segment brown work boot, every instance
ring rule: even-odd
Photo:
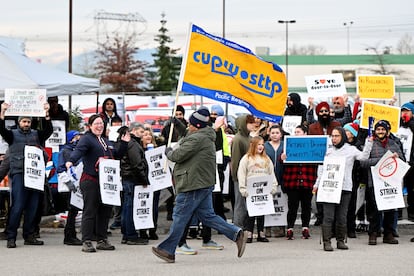
[[[394,238],[393,234],[391,233],[387,233],[389,234],[384,234],[383,241],[383,243],[392,244],[398,244],[398,240]]]
[[[243,253],[244,253],[247,240],[248,235],[248,231],[239,230],[238,236],[235,242],[236,242],[238,250],[238,254],[237,255],[239,258],[242,257]]]
[[[161,259],[169,263],[174,263],[175,261],[175,255],[172,255],[167,252],[164,250],[160,249],[156,247],[152,247],[152,251],[154,255],[155,255]]]

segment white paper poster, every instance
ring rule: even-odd
[[[301,125],[302,119],[302,117],[300,116],[294,116],[288,115],[283,117],[282,127],[284,131],[285,131],[291,135],[294,135],[294,131],[297,126]]]
[[[250,217],[271,214],[276,213],[273,204],[273,196],[271,195],[272,185],[272,176],[259,176],[257,177],[252,177],[247,179],[246,187],[248,195],[246,199],[247,210]]]
[[[273,201],[275,213],[274,214],[266,215],[265,218],[264,226],[266,227],[271,226],[286,226],[287,224],[288,201],[288,199],[287,194],[283,193],[280,186],[278,186],[278,190],[277,192],[273,197]]]
[[[45,179],[45,164],[44,157],[42,149],[34,146],[28,146],[26,145],[24,149],[24,186],[27,188],[31,188],[37,190],[44,191]]]
[[[374,167],[375,174],[379,176],[383,180],[394,185],[398,185],[402,184],[402,180],[405,175],[410,167],[407,163],[398,158],[394,158],[392,153],[388,150],[381,159],[377,163]]]
[[[411,150],[413,138],[413,132],[410,130],[412,129],[400,127],[396,135],[400,140],[403,145],[403,152],[407,162],[411,161],[410,160],[411,155]]]
[[[221,189],[219,175],[218,170],[216,165],[215,176],[216,174],[216,181],[214,187],[213,192],[221,192]]]
[[[109,126],[107,127],[109,132],[108,135],[108,140],[113,141],[117,141],[117,139],[119,135],[118,130],[121,126]]]
[[[150,185],[145,188],[139,185],[135,187],[134,191],[133,208],[133,217],[135,229],[148,229],[154,227],[153,216],[152,217],[153,209],[153,191]]]
[[[329,157],[325,157],[323,165],[323,170],[321,178],[319,182],[316,201],[319,202],[334,203],[339,204],[341,199],[342,187],[344,179],[345,165],[345,158]]]
[[[383,210],[389,210],[399,208],[405,208],[405,206],[402,189],[402,183],[392,183],[385,181],[379,177],[374,167],[371,167],[372,177],[374,187],[374,191],[376,203],[378,210],[382,211]]]
[[[222,194],[226,194],[227,195],[229,194],[230,172],[230,163],[227,163],[227,164],[226,168],[224,172],[224,176],[223,189]]]
[[[121,206],[120,192],[122,185],[120,178],[120,160],[107,159],[101,158],[99,162],[99,181],[101,197],[104,204],[117,206]]]
[[[307,88],[307,92],[309,93],[311,97],[319,98],[323,97],[327,97],[342,96],[347,93],[342,73],[336,73],[334,74],[320,75],[306,76],[305,79]]]
[[[70,204],[76,207],[81,210],[83,210],[84,203],[83,200],[83,196],[80,187],[80,180],[83,170],[83,163],[81,162],[75,167],[73,167],[72,171],[70,170],[67,171],[67,174],[71,174],[70,175],[74,184],[76,188],[76,192],[71,192]]]
[[[166,188],[172,186],[172,178],[171,173],[167,165],[167,159],[165,153],[164,154],[166,146],[162,146],[157,148],[152,149],[145,152],[145,157],[148,163],[149,173],[148,177],[150,184],[152,187],[153,191],[161,190]]]
[[[46,89],[5,89],[4,99],[6,103],[10,104],[10,107],[6,111],[5,116],[26,116],[41,117],[45,117],[45,112],[44,105],[47,101],[46,93]]]
[[[46,141],[45,145],[47,146],[45,147],[51,147],[55,146],[64,145],[66,142],[66,134],[65,121],[61,120],[52,120],[53,129],[53,133],[51,135]]]
[[[405,206],[402,189],[402,179],[410,168],[408,164],[398,158],[394,158],[392,152],[387,151],[374,167],[371,167],[371,169],[374,187],[374,192],[378,210],[386,210],[398,208],[404,208]]]

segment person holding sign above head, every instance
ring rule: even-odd
[[[7,230],[8,239],[7,248],[16,248],[16,243],[17,231],[23,211],[25,212],[24,216],[23,235],[25,245],[43,245],[43,241],[37,240],[34,235],[35,227],[35,219],[41,192],[35,189],[27,188],[25,184],[24,172],[25,168],[25,150],[26,146],[30,146],[41,147],[53,132],[53,127],[48,112],[49,108],[49,104],[45,102],[44,107],[46,116],[44,124],[45,128],[42,130],[37,130],[31,129],[32,118],[28,116],[22,116],[18,117],[18,124],[17,129],[9,130],[5,128],[5,112],[11,106],[5,102],[1,104],[0,123],[0,134],[9,145],[10,163],[10,167],[9,176],[12,182],[11,193],[11,207]],[[44,184],[44,180],[40,175],[41,188]],[[43,157],[42,155],[39,160]]]
[[[165,261],[169,263],[175,263],[175,254],[178,243],[184,232],[187,224],[193,215],[197,217],[203,224],[216,230],[223,234],[237,244],[238,252],[238,257],[242,257],[245,248],[246,240],[246,235],[242,229],[234,225],[228,223],[222,218],[214,213],[212,202],[212,194],[216,180],[216,174],[215,131],[208,125],[210,113],[207,109],[202,108],[194,112],[189,119],[190,126],[187,135],[178,142],[178,147],[174,149],[167,147],[165,151],[167,158],[175,163],[173,174],[177,193],[173,216],[173,221],[167,238],[156,247],[152,247],[153,254]]]
[[[351,197],[353,184],[352,181],[352,168],[356,160],[363,160],[368,159],[372,146],[372,138],[368,139],[365,144],[364,148],[362,152],[355,147],[347,143],[347,137],[345,131],[342,127],[335,127],[332,132],[331,137],[333,148],[325,156],[325,162],[328,162],[326,157],[335,158],[341,158],[339,165],[343,168],[338,168],[337,163],[332,162],[331,167],[336,166],[336,169],[329,173],[327,178],[324,177],[323,170],[324,166],[320,166],[318,170],[318,177],[313,190],[314,194],[319,188],[321,193],[327,190],[331,193],[337,192],[340,193],[339,203],[329,201],[321,200],[321,195],[318,195],[317,200],[322,202],[324,215],[323,219],[322,230],[323,245],[325,251],[334,251],[331,245],[332,231],[334,225],[337,244],[337,248],[344,250],[349,249],[345,244],[347,228],[347,213],[348,207]],[[335,174],[340,174],[340,170],[343,170],[344,174],[342,179],[335,177]]]
[[[337,96],[333,97],[332,102],[333,109],[334,111],[334,118],[335,120],[340,122],[342,126],[343,126],[348,123],[352,122],[352,112],[350,106],[348,102],[348,95],[346,94],[343,96]]]
[[[383,226],[384,232],[383,243],[394,244],[398,244],[398,240],[394,239],[393,232],[394,217],[395,213],[394,209],[382,211],[379,211],[377,206],[374,192],[373,179],[372,173],[370,169],[371,167],[376,165],[383,156],[388,151],[392,152],[394,158],[398,158],[405,160],[403,153],[399,144],[396,140],[390,138],[390,134],[391,124],[386,120],[379,120],[374,127],[374,134],[373,132],[374,142],[369,159],[360,161],[361,167],[368,170],[368,186],[366,192],[367,215],[369,222],[369,227],[368,231],[369,235],[368,245],[377,245],[377,234],[380,234],[381,229],[380,218],[383,213]]]
[[[95,230],[96,236],[98,242],[96,248],[100,250],[113,250],[116,248],[107,241],[107,231],[110,214],[113,207],[102,203],[99,181],[99,164],[105,159],[109,159],[120,158],[126,153],[130,139],[129,132],[126,132],[121,138],[119,149],[115,149],[108,139],[103,136],[104,128],[104,122],[100,115],[96,114],[89,117],[88,123],[90,128],[82,137],[72,153],[71,154],[68,162],[66,162],[66,168],[70,169],[78,160],[82,158],[84,166],[82,175],[80,179],[80,188],[82,192],[84,204],[81,229],[82,231],[83,252],[94,252],[96,251],[91,241]]]
[[[239,190],[242,196],[247,199],[248,195],[247,188],[247,180],[249,177],[260,176],[270,176],[273,182],[267,184],[272,185],[271,193],[274,195],[277,191],[277,187],[278,183],[275,175],[272,161],[267,155],[264,149],[264,141],[262,137],[256,136],[251,139],[249,148],[247,154],[244,155],[240,161],[239,167],[237,172],[239,184]],[[249,216],[246,220],[244,227],[248,232],[247,243],[251,243],[253,239],[253,230],[256,220],[258,233],[257,242],[270,242],[265,236],[264,229],[264,215],[260,216]]]

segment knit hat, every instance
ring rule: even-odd
[[[406,103],[401,106],[401,110],[405,109],[411,111],[414,115],[414,103],[410,102],[408,102]]]
[[[316,107],[315,110],[317,114],[318,114],[323,107],[325,107],[329,112],[330,108],[329,104],[325,101],[322,101],[324,102],[320,102]]]
[[[201,108],[199,109],[193,113],[191,115],[189,119],[190,124],[197,128],[202,128],[206,127],[209,121],[210,113],[208,110],[209,109]]]
[[[359,129],[359,125],[357,120],[353,121],[355,122],[345,124],[343,128],[348,131],[351,132],[354,137],[357,137]]]
[[[18,122],[22,121],[21,120],[26,118],[31,120],[32,122],[32,117],[30,116],[19,116],[18,118]]]
[[[390,123],[386,120],[380,120],[375,124],[374,129],[376,129],[381,126],[382,127],[384,127],[387,131],[388,132],[390,131],[391,127]]]
[[[177,105],[176,110],[177,111],[179,111],[183,113],[184,116],[185,114],[185,110],[183,106],[181,105]]]
[[[70,143],[75,136],[80,134],[79,131],[73,130],[72,130],[66,133],[66,142],[69,143]]]
[[[224,111],[222,107],[221,106],[217,104],[218,105],[213,105],[211,108],[211,113],[216,113],[218,117],[219,116],[223,116],[224,115]]]

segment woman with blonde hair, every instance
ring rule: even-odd
[[[272,188],[271,193],[274,194],[277,192],[277,187],[278,183],[274,173],[273,164],[271,160],[266,153],[264,149],[264,139],[259,136],[251,138],[249,150],[241,159],[238,170],[239,190],[241,194],[245,199],[248,195],[247,188],[247,180],[251,177],[271,175],[272,181]],[[247,218],[244,224],[245,229],[248,233],[247,243],[251,243],[253,238],[253,229],[256,220],[258,233],[257,242],[269,242],[264,233],[264,215],[261,216],[255,216]]]

